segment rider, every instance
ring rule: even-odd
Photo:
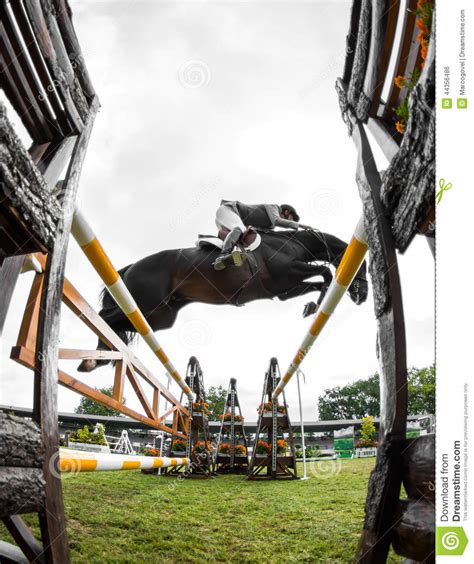
[[[297,230],[300,228],[305,229],[313,229],[309,226],[298,223],[300,218],[293,206],[285,204],[281,205],[271,204],[248,205],[238,201],[222,200],[221,204],[216,213],[216,224],[219,229],[225,229],[229,231],[224,241],[221,252],[213,264],[216,271],[226,268],[228,262],[232,261],[237,267],[243,263],[241,252],[236,246],[239,242],[241,237],[249,226],[264,229],[271,229],[279,227]]]

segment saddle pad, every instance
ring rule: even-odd
[[[195,244],[195,246],[202,248],[209,246],[211,246],[215,248],[222,249],[223,245],[223,241],[219,238],[215,236],[209,235],[198,235],[198,239]],[[261,237],[257,232],[255,239],[247,248],[246,246],[244,250],[253,251],[258,248],[261,242]]]
[[[217,237],[210,235],[198,235],[198,239],[194,245],[198,247],[203,248],[210,246],[215,248],[222,249],[223,245],[223,241]]]

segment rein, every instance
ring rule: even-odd
[[[310,233],[323,244],[325,251],[326,249],[327,259],[326,263],[332,265],[331,255],[329,247],[324,236],[321,231],[315,229],[305,230]],[[295,231],[295,232],[288,236],[293,240],[304,250],[310,252],[307,248],[296,236],[299,231]],[[308,262],[326,262],[318,259],[313,260]]]

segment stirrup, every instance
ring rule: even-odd
[[[218,270],[223,270],[229,265],[233,264],[234,257],[233,256],[233,252],[230,253],[220,254],[212,264],[215,270],[220,271]]]
[[[226,264],[230,256],[231,255],[219,255],[216,259],[212,264],[212,265],[216,271],[224,270],[226,268],[227,264]]]
[[[238,267],[242,266],[247,258],[244,252],[242,251],[238,248],[234,248],[234,249],[231,254],[233,261],[234,265]]]

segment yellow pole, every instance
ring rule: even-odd
[[[95,235],[91,227],[80,210],[76,210],[72,226],[71,233],[103,281],[112,297],[136,330],[140,334],[170,375],[177,383],[190,400],[193,401],[193,395],[191,390],[169,359],[160,345],[149,324],[140,310],[132,296]]]
[[[272,395],[272,401],[276,400],[301,364],[337,306],[354,278],[363,262],[365,256],[368,249],[367,237],[362,216],[358,223],[353,236],[346,250],[336,271],[335,277],[330,285],[306,336],[305,337],[295,357]]]

